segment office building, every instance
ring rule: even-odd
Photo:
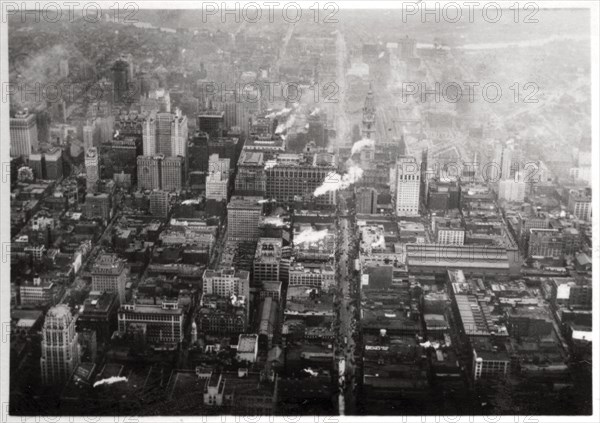
[[[87,192],[92,193],[96,192],[97,188],[97,184],[99,180],[99,158],[98,151],[94,146],[86,151],[85,156],[86,182],[86,188]]]
[[[19,287],[20,299],[20,305],[47,306],[53,306],[61,298],[57,298],[59,294],[64,291],[57,288],[59,287],[53,282],[49,280],[37,277],[32,280],[23,282]]]
[[[419,216],[420,187],[420,182],[421,176],[417,162],[415,158],[410,156],[403,156],[396,162],[395,182],[395,208],[397,216]]]
[[[558,260],[562,260],[564,257],[564,241],[562,235],[558,229],[530,229],[528,253],[530,257],[551,258]]]
[[[38,152],[38,137],[36,119],[35,115],[30,113],[28,109],[25,109],[16,113],[15,117],[10,118],[10,157],[27,157],[33,152]]]
[[[60,304],[48,310],[42,330],[41,360],[40,360],[42,376],[42,380],[45,385],[59,385],[66,381],[71,375],[79,363],[79,356],[78,335],[76,332],[76,319],[70,312],[68,305],[64,304]]]
[[[83,207],[84,216],[88,219],[100,219],[104,221],[108,221],[111,216],[111,196],[106,193],[88,193],[85,199],[85,203]]]
[[[205,110],[201,111],[197,118],[197,128],[199,131],[207,133],[210,140],[219,138],[223,136],[223,132],[225,125],[225,111],[209,110]]]
[[[208,175],[206,179],[206,199],[218,201],[226,200],[228,192],[228,181],[226,177],[225,180],[220,172],[215,172]]]
[[[113,101],[116,103],[128,103],[134,99],[129,98],[130,68],[130,64],[123,59],[118,59],[111,68],[112,73],[113,91]]]
[[[228,232],[228,239],[235,241],[254,241],[258,240],[259,232],[258,224],[261,216],[263,207],[261,201],[263,197],[247,197],[233,196],[227,206]]]
[[[169,212],[169,192],[159,190],[155,190],[150,193],[149,198],[149,204],[150,214],[157,217],[166,218]]]
[[[436,236],[437,242],[441,244],[462,245],[464,244],[465,234],[465,230],[460,219],[458,218],[433,217],[432,222],[432,230]]]
[[[260,238],[258,241],[255,257],[253,264],[253,281],[254,285],[259,285],[263,282],[270,281],[276,281],[280,280],[280,263],[282,256],[282,240],[277,238]]]
[[[138,188],[141,190],[153,190],[161,188],[162,177],[161,173],[162,169],[162,162],[164,157],[160,155],[154,156],[139,156],[137,159],[137,176]]]
[[[303,286],[321,289],[327,292],[331,287],[335,286],[335,272],[333,267],[329,265],[324,265],[317,267],[309,267],[299,263],[295,263],[289,269],[289,286]]]
[[[309,202],[322,206],[330,206],[335,204],[335,192],[330,192],[315,198],[314,191],[323,184],[325,180],[337,171],[332,159],[325,158],[326,155],[319,155],[279,154],[276,163],[266,169],[266,198],[276,199],[278,203],[290,204],[298,200]]]
[[[176,109],[175,113],[165,112],[152,113],[145,117],[142,125],[143,145],[144,155],[148,156],[156,154],[161,154],[166,157],[177,156],[187,157],[188,132],[187,117],[182,114],[181,110]]]
[[[161,174],[161,189],[165,191],[174,192],[179,192],[183,189],[185,177],[184,174],[184,159],[181,155],[176,157],[166,157],[159,163],[162,167],[160,174]]]
[[[161,304],[125,304],[120,307],[118,314],[118,331],[121,333],[127,333],[142,326],[145,340],[150,346],[172,349],[185,338],[183,329],[185,317],[183,308],[175,301],[172,302],[163,300]]]
[[[63,176],[63,169],[62,150],[59,148],[54,148],[44,153],[45,169],[45,179],[50,180],[60,180]]]
[[[245,195],[252,196],[264,196],[266,192],[266,178],[264,157],[264,153],[243,150],[238,161],[237,174],[235,180],[235,194],[243,196]]]
[[[236,270],[232,268],[224,269],[225,268],[217,270],[206,269],[203,276],[203,293],[206,295],[215,295],[228,298],[232,296],[240,296],[249,299],[250,289],[250,276],[248,271],[244,270]]]
[[[125,288],[127,277],[127,272],[124,261],[120,260],[116,254],[101,254],[96,260],[91,270],[92,280],[92,290],[101,292],[116,293],[120,304],[124,304],[126,300]]]
[[[88,297],[84,302],[79,312],[77,320],[77,327],[79,331],[84,330],[94,331],[96,333],[97,341],[101,343],[109,342],[114,331],[117,327],[117,314],[119,307],[118,295],[114,293],[91,291]]]
[[[592,213],[592,207],[591,196],[588,190],[571,190],[569,193],[569,198],[568,202],[569,212],[579,219],[585,221],[590,221]]]
[[[375,188],[367,187],[361,187],[356,190],[356,212],[359,214],[377,214],[377,191]]]

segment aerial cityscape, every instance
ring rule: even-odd
[[[8,25],[9,102],[10,148],[10,281],[2,279],[5,307],[10,301],[10,354],[8,411],[11,416],[246,416],[592,415],[592,260],[598,253],[592,243],[592,175],[591,12],[587,9],[510,8],[461,10],[426,10],[416,3],[407,8],[351,9],[333,3],[285,4],[273,9],[198,2],[193,9],[146,9],[134,6],[48,15],[43,11],[4,10]]]

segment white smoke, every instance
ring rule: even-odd
[[[303,369],[303,371],[309,374],[313,377],[319,376],[317,375],[319,374],[318,372],[313,370],[309,367],[310,368]]]
[[[317,242],[325,238],[328,234],[328,229],[325,229],[317,231],[310,227],[297,234],[294,238],[294,244],[312,243]]]
[[[341,189],[345,189],[357,182],[362,178],[364,171],[350,160],[348,162],[349,167],[345,174],[341,175],[335,172],[330,173],[326,178],[322,185],[317,188],[314,193],[315,198],[321,196],[329,192],[334,192]]]
[[[283,132],[286,129],[285,124],[281,123],[277,126],[275,133],[275,134],[279,134]]]
[[[128,381],[127,377],[118,377],[115,376],[104,379],[95,382],[93,386],[94,388],[105,384],[107,385],[111,385],[115,383],[122,382],[126,382]]]
[[[264,217],[263,221],[266,225],[267,224],[275,226],[280,227],[285,225],[285,223],[281,217],[277,216],[269,216],[265,218]]]
[[[318,107],[314,109],[310,114],[310,116],[316,116],[320,113],[320,109]]]
[[[292,110],[291,108],[285,108],[277,112],[272,112],[265,116],[268,119],[276,118],[281,117],[287,116]]]
[[[263,204],[267,203],[276,202],[276,200],[274,199],[261,199],[263,200],[258,200],[257,203],[259,204]]]
[[[114,139],[116,139],[119,135],[120,132],[118,131],[120,130],[116,130],[114,135]]]
[[[374,145],[374,140],[367,138],[363,138],[353,144],[351,152],[351,156],[359,152],[363,149],[367,147],[373,147]]]

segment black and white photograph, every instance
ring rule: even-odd
[[[599,210],[599,3],[595,1],[98,1],[0,1],[1,277],[1,423],[285,422],[334,423],[368,421],[435,423],[491,423],[594,422],[599,418],[598,309]]]

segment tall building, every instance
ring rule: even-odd
[[[249,298],[250,290],[250,285],[249,272],[245,270],[236,270],[232,268],[227,269],[211,270],[209,269],[205,270],[203,277],[203,293],[206,295],[217,295],[221,297],[241,296],[247,299]]]
[[[147,156],[152,156],[156,154],[156,121],[155,114],[151,114],[142,119],[142,126],[143,148],[143,154]]]
[[[395,184],[396,192],[395,198],[396,208],[396,215],[401,216],[419,216],[420,184],[420,174],[419,167],[415,158],[411,156],[403,156],[398,159],[396,166]]]
[[[36,119],[35,115],[29,113],[28,109],[24,109],[24,110],[17,112],[14,118],[10,118],[10,157],[27,157],[33,152],[38,152],[38,137]]]
[[[48,310],[42,330],[42,353],[40,361],[42,376],[42,380],[45,385],[57,385],[66,381],[71,375],[79,363],[79,358],[78,335],[76,332],[76,319],[71,313],[67,304],[60,304]]]
[[[360,214],[377,214],[377,189],[370,187],[361,187],[356,190],[356,212]]]
[[[174,156],[180,156],[187,157],[187,148],[188,128],[187,117],[182,114],[180,109],[176,109],[175,113],[165,112],[151,113],[144,118],[142,126],[144,155],[162,154],[167,157]]]
[[[162,155],[157,155],[153,156],[139,156],[137,159],[137,176],[138,188],[142,190],[153,190],[161,188],[162,177],[161,173],[162,169],[162,162],[164,158]]]
[[[118,59],[113,65],[111,69],[112,73],[113,90],[113,101],[116,103],[126,103],[130,102],[129,95],[129,86],[130,80],[129,76],[130,72],[130,64],[126,61],[122,59]]]
[[[183,189],[185,177],[184,170],[184,158],[180,156],[175,157],[167,157],[160,163],[162,167],[161,170],[161,189],[165,191],[171,191],[179,192]]]
[[[45,179],[52,180],[57,180],[63,177],[63,171],[62,150],[59,148],[54,148],[49,151],[45,153],[44,157],[45,165]]]
[[[116,254],[101,254],[96,260],[91,270],[92,280],[92,290],[102,292],[117,293],[119,298],[120,304],[126,303],[125,289],[127,274],[124,261],[120,260]]]
[[[222,137],[225,123],[225,111],[209,110],[201,111],[197,118],[197,128],[199,131],[207,133],[209,135],[209,139],[216,139]]]
[[[63,177],[63,173],[62,150],[59,148],[52,148],[48,151],[43,153],[32,153],[29,157],[29,165],[33,171],[34,174],[37,179],[48,180],[57,180]]]
[[[228,239],[236,241],[254,241],[258,240],[259,232],[258,224],[262,213],[262,197],[247,197],[233,196],[227,206],[227,215],[228,227],[227,231]]]
[[[237,170],[237,174],[235,178],[235,195],[265,196],[266,192],[266,178],[264,158],[264,153],[260,152],[242,151],[238,163]]]
[[[97,183],[99,179],[99,158],[98,151],[94,146],[86,151],[85,156],[86,182],[86,186],[87,192],[95,192],[97,188]]]
[[[368,138],[372,139],[375,132],[375,112],[374,97],[372,89],[371,83],[365,100],[364,106],[362,110],[363,114],[361,132],[362,138]]]
[[[581,220],[587,221],[591,221],[592,209],[592,199],[589,190],[571,190],[569,193],[569,197],[568,202],[569,212]]]
[[[206,181],[206,199],[221,201],[227,199],[228,189],[228,179],[222,177],[222,173],[218,172],[208,174]]]
[[[150,214],[160,217],[165,218],[168,216],[169,208],[169,192],[159,190],[155,190],[150,193],[149,199],[149,203]]]
[[[263,282],[268,281],[280,281],[280,263],[282,256],[282,239],[278,238],[260,238],[258,242],[253,265],[253,281],[254,285],[258,285]]]
[[[84,125],[82,130],[83,134],[83,142],[84,150],[86,150],[94,146],[93,138],[94,132],[94,127],[91,125]]]

